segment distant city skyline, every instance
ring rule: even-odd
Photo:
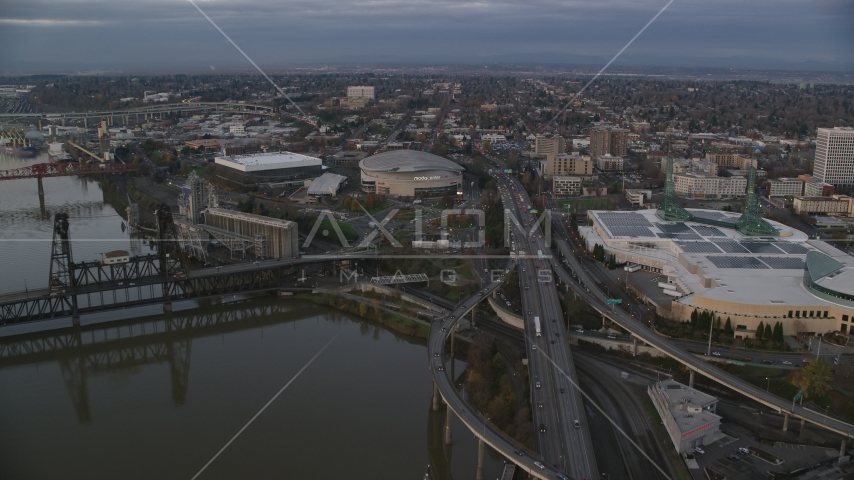
[[[535,0],[528,2],[501,0],[458,2],[447,0],[382,0],[370,2],[339,0],[299,0],[285,3],[271,0],[198,0],[198,5],[263,68],[279,70],[299,65],[342,64],[492,64],[497,63],[590,65],[605,64],[667,1],[630,2],[626,0],[572,1]],[[251,66],[186,0],[141,0],[137,2],[113,2],[105,0],[4,0],[0,18],[0,43],[11,47],[0,52],[0,74],[70,72],[96,70],[234,70]],[[711,3],[698,0],[676,0],[613,65],[614,70],[623,67],[685,67],[775,70],[854,71],[854,3],[850,0],[757,0],[748,3],[730,0]]]

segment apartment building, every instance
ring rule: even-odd
[[[737,154],[731,153],[707,153],[706,159],[714,163],[719,167],[732,168],[740,170],[748,170],[752,167],[758,169],[758,161],[754,159]]]
[[[546,154],[545,174],[551,176],[582,175],[592,175],[593,171],[593,163],[589,156],[583,156],[573,153],[572,155],[568,154]]]
[[[822,182],[836,186],[854,186],[854,128],[848,127],[834,127],[832,128],[817,128],[816,149],[813,176]]]
[[[348,86],[347,91],[347,97],[352,98],[364,98],[372,100],[375,99],[375,86]]]
[[[558,135],[537,135],[535,139],[535,153],[540,154],[551,154],[556,155],[565,153],[566,148],[564,138]]]
[[[603,154],[596,157],[597,161],[597,167],[602,171],[622,171],[624,164],[624,159],[622,156],[618,156],[607,154]]]
[[[625,157],[627,153],[628,130],[626,129],[611,127],[597,127],[590,130],[590,154],[592,158],[596,158],[601,155],[608,154],[620,157]]]

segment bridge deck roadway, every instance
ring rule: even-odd
[[[444,358],[445,344],[456,322],[467,314],[481,301],[503,284],[499,279],[485,285],[481,294],[465,300],[459,305],[446,317],[438,322],[434,322],[431,326],[428,343],[428,350],[429,368],[441,394],[448,406],[472,432],[477,438],[481,439],[488,445],[515,463],[534,477],[542,479],[554,479],[559,472],[549,467],[540,468],[534,464],[539,460],[528,456],[519,456],[514,452],[523,448],[494,430],[492,426],[484,424],[483,419],[475,412],[471,411],[455,387],[452,379],[446,374],[447,368],[442,371],[438,370],[439,365],[444,367]]]
[[[612,309],[606,303],[607,297],[582,267],[572,250],[564,240],[555,238],[557,246],[569,263],[572,270],[579,278],[580,284],[576,282],[556,259],[552,259],[552,266],[564,282],[599,313],[629,331],[634,336],[653,346],[692,370],[700,373],[755,401],[763,404],[784,414],[788,414],[796,418],[805,420],[847,437],[854,437],[854,425],[843,422],[814,411],[795,405],[790,401],[769,393],[748,382],[722,370],[676,346],[650,329],[621,309]]]

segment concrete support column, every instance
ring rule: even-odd
[[[789,419],[789,413],[784,413],[784,419],[782,431],[785,432],[787,432]]]
[[[45,195],[44,190],[43,181],[42,177],[37,177],[37,182],[38,192],[40,211],[42,218],[46,218]]]
[[[845,438],[843,438],[841,443],[840,450],[840,457],[841,457],[845,456],[846,446],[847,439]]]
[[[84,122],[84,128],[88,128],[88,117],[85,117],[83,118]]]
[[[802,434],[804,430],[806,421],[805,420],[803,417],[801,420],[801,424],[800,433]]]
[[[438,411],[439,409],[439,399],[440,397],[439,392],[438,385],[434,380],[433,385],[432,408],[433,411]]]
[[[695,372],[694,370],[690,370],[689,373],[689,387],[693,388],[695,376]]]
[[[484,476],[483,471],[484,444],[483,439],[479,438],[478,441],[477,467],[476,476],[476,480],[483,480]]]
[[[637,356],[638,354],[638,339],[635,337],[633,337],[633,347],[632,352],[633,356]]]
[[[172,311],[172,306],[171,301],[167,301],[163,303],[163,312],[166,313],[171,313]]]
[[[450,422],[451,420],[451,413],[452,411],[449,405],[446,409],[445,435],[445,444],[450,445],[452,444],[452,438]]]
[[[79,315],[76,315],[72,316],[72,325],[76,327],[79,327],[80,325],[80,317]]]

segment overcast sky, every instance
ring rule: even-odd
[[[537,63],[603,65],[651,19],[668,0],[231,0],[197,0],[198,5],[261,67],[273,71],[294,66],[325,64],[442,64]],[[34,73],[109,70],[127,71],[252,68],[248,63],[187,0],[0,0],[0,73]],[[656,66],[854,71],[854,0],[676,0],[612,66]]]

